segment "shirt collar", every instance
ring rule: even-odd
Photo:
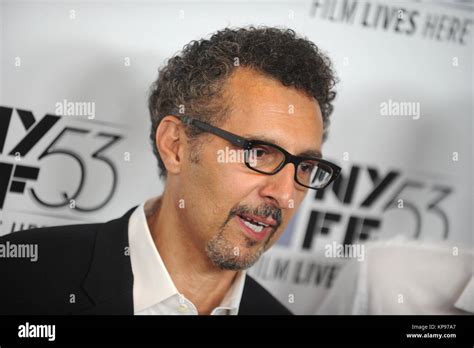
[[[245,279],[246,271],[239,271],[231,287],[228,291],[221,303],[214,311],[218,309],[225,309],[230,311],[229,315],[237,315],[241,300],[245,283]]]
[[[130,254],[132,269],[134,279],[133,290],[134,310],[136,313],[163,301],[172,296],[179,295],[179,292],[174,283],[155,245],[151,235],[147,221],[145,212],[154,206],[159,197],[155,197],[141,204],[132,214],[129,220],[129,238]],[[233,283],[219,306],[213,312],[217,310],[227,310],[233,315],[237,314],[241,299],[245,282],[246,271],[239,271]]]

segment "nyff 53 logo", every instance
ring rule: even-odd
[[[66,117],[48,114],[41,118],[36,117],[31,111],[0,106],[0,210],[4,209],[9,193],[20,194],[28,193],[32,200],[42,206],[50,208],[60,208],[68,205],[80,212],[89,212],[101,209],[111,200],[116,190],[118,178],[118,170],[108,151],[124,136],[115,132],[103,131],[91,121],[81,122],[79,126],[64,125],[63,121]],[[47,169],[51,172],[53,164],[56,171],[61,171],[74,178],[69,180],[67,189],[48,184],[48,193],[38,187],[38,180],[41,170]],[[94,184],[94,177],[91,170],[92,166],[97,171],[106,172],[107,177],[104,181],[107,185],[100,185],[100,197],[95,197],[94,202],[86,202],[84,192],[91,189]],[[19,121],[24,132],[18,139],[18,132],[9,135],[13,121]],[[15,138],[14,142],[8,141],[10,137]],[[101,144],[90,150],[91,145],[95,146]],[[86,156],[83,151],[90,151]]]

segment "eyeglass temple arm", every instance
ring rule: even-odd
[[[234,145],[243,148],[247,142],[246,139],[236,135],[228,132],[224,130],[213,126],[201,121],[185,115],[180,115],[182,116],[177,116],[187,125],[192,125],[202,130],[216,135],[230,142]]]

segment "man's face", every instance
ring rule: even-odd
[[[205,251],[212,262],[220,268],[238,270],[247,268],[256,262],[260,255],[277,241],[307,193],[307,189],[294,182],[294,166],[288,163],[281,171],[274,175],[266,175],[251,170],[243,163],[241,150],[220,137],[213,135],[207,135],[202,143],[198,163],[189,160],[189,155],[185,158],[179,177],[180,194],[185,200],[187,209],[182,209],[182,218],[193,244],[197,245],[199,250]],[[323,123],[320,109],[318,103],[301,92],[284,86],[279,82],[247,69],[238,69],[227,82],[225,93],[230,98],[231,112],[225,123],[218,126],[228,131],[246,138],[264,140],[280,146],[296,156],[309,150],[320,151],[322,143]],[[265,221],[272,226],[260,229],[247,220]],[[187,154],[193,149],[187,148]]]

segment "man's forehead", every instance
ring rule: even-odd
[[[284,86],[280,82],[255,72],[244,69],[240,69],[239,75],[232,82],[227,85],[227,92],[231,102],[231,111],[226,123],[230,130],[246,138],[269,142],[284,148],[293,154],[311,157],[321,157],[321,148],[323,132],[323,123],[319,105],[315,99],[308,96],[304,93],[293,88]]]
[[[285,86],[279,81],[252,69],[244,68],[239,68],[233,73],[225,84],[224,89],[224,95],[227,100],[226,104],[238,113],[254,113],[264,116],[268,114],[272,117],[276,115],[306,117],[321,117],[321,113],[319,105],[315,98],[306,94],[306,93],[291,86]]]
[[[317,103],[315,99],[308,95],[306,93],[291,86],[286,86],[276,79],[256,70],[247,68],[237,68],[232,74],[226,82],[224,87],[227,95],[232,99],[236,99],[240,100],[245,99],[248,103],[242,106],[253,106],[248,102],[258,101],[258,104],[264,104],[267,102],[274,102],[266,106],[267,107],[288,105],[287,101],[293,100],[294,104],[300,102],[304,99],[314,107]],[[279,99],[274,99],[275,95],[286,101],[279,103]]]

